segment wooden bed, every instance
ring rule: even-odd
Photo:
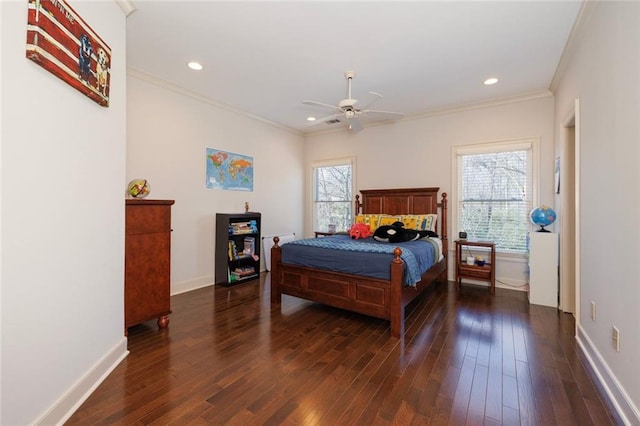
[[[423,274],[420,281],[413,287],[406,286],[403,281],[404,264],[400,257],[401,251],[398,247],[394,251],[394,259],[391,263],[390,281],[282,263],[282,256],[278,237],[274,237],[274,244],[271,250],[271,304],[281,304],[281,295],[286,294],[347,310],[391,321],[391,336],[398,338],[404,335],[405,307],[434,282],[447,280],[447,194],[442,192],[441,202],[437,202],[439,187],[374,190],[361,190],[362,200],[356,194],[356,213],[401,215],[406,214],[422,214],[439,213],[437,225],[442,243],[444,257]]]

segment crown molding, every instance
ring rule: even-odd
[[[405,121],[419,119],[468,111],[495,107],[509,104],[522,102],[545,98],[554,96],[549,90],[541,90],[539,91],[534,91],[521,94],[520,95],[497,98],[485,101],[457,105],[430,110],[405,117],[400,121]]]
[[[127,75],[146,81],[169,90],[200,101],[224,110],[232,112],[246,117],[281,129],[299,136],[313,136],[331,133],[343,132],[347,131],[343,126],[317,131],[300,131],[266,119],[212,99],[187,90],[156,76],[131,67],[127,67]],[[540,90],[542,91],[529,92],[524,94],[485,101],[435,109],[405,117],[399,120],[367,123],[367,128],[388,125],[401,122],[426,118],[431,117],[487,108],[550,97],[554,95],[548,90]]]
[[[591,0],[584,0],[575,22],[570,33],[566,44],[555,72],[549,87],[552,94],[556,92],[561,80],[566,72],[569,63],[578,47],[579,43],[584,37],[584,32],[590,17],[597,4],[597,1]]]
[[[399,120],[389,121],[383,121],[367,123],[365,129],[379,126],[392,125],[392,124],[438,116],[488,108],[546,98],[553,97],[553,94],[548,90],[541,90],[508,97],[498,98],[480,102],[456,105],[452,106],[434,109],[412,115],[406,116]],[[315,136],[348,131],[344,126],[337,126],[333,128],[318,131],[310,131],[304,132],[305,136]]]
[[[129,15],[137,10],[137,8],[135,5],[132,0],[114,0],[120,7],[126,16],[128,17]]]
[[[127,75],[140,79],[174,92],[197,100],[220,109],[228,111],[277,128],[289,132],[298,136],[304,136],[304,133],[283,125],[266,119],[212,99],[195,93],[176,85],[156,76],[136,69],[131,67],[127,67]]]

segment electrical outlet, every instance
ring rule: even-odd
[[[596,318],[596,305],[594,301],[591,301],[591,318],[594,322]]]
[[[615,349],[618,353],[620,350],[620,332],[618,328],[614,326],[612,328],[612,342]]]

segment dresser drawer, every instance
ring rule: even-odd
[[[126,209],[125,232],[130,235],[151,233],[170,232],[171,224],[171,210],[168,205],[158,204],[128,204]]]
[[[491,277],[491,264],[485,264],[484,266],[470,265],[459,265],[459,274],[464,277],[471,278],[475,278],[489,280]]]

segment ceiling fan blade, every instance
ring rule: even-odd
[[[304,105],[317,106],[333,110],[333,114],[307,123],[308,126],[314,126],[320,123],[334,124],[346,122],[349,130],[353,132],[357,132],[363,129],[361,118],[366,122],[367,116],[372,116],[373,120],[377,119],[381,121],[386,120],[394,120],[403,117],[403,113],[388,111],[374,110],[366,109],[384,97],[379,93],[371,91],[366,95],[364,101],[359,101],[356,99],[352,98],[352,81],[355,75],[354,71],[348,71],[344,73],[347,80],[347,98],[339,100],[337,105],[332,105],[320,102],[308,100],[303,101]]]
[[[314,126],[318,124],[327,122],[338,119],[343,116],[341,115],[343,114],[331,114],[333,115],[326,116],[307,123],[307,126]]]
[[[313,106],[318,106],[333,109],[339,111],[341,111],[341,109],[337,106],[319,102],[307,100],[302,102],[304,103],[302,104]]]
[[[390,117],[388,118],[398,119],[404,116],[404,114],[402,113],[388,111],[372,110],[361,110],[360,112],[366,115],[377,115],[379,116],[384,115]]]
[[[359,107],[360,110],[365,110],[373,104],[380,100],[383,96],[379,93],[370,91],[367,97],[370,99],[366,99],[364,105]]]
[[[359,119],[355,117],[349,120],[348,121],[348,127],[350,131],[354,132],[358,132],[363,129],[363,128],[362,124]]]

